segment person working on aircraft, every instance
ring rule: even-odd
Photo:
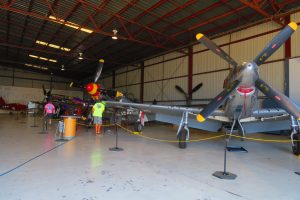
[[[51,125],[51,120],[53,116],[53,115],[55,112],[55,107],[49,99],[47,103],[44,107],[44,116],[45,116],[47,117],[49,121],[49,125]]]
[[[100,134],[102,122],[102,115],[105,109],[105,103],[100,100],[97,100],[95,104],[92,109],[92,113],[94,121],[95,126],[96,134]]]

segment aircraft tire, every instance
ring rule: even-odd
[[[186,143],[187,131],[184,129],[182,129],[179,134],[178,137],[178,145],[180,149],[185,149],[186,147]]]
[[[292,146],[293,153],[298,156],[300,155],[300,140],[299,142],[300,138],[300,134],[298,133],[299,134],[295,134],[293,137],[294,140],[298,140],[296,141],[294,146]]]
[[[134,130],[137,132],[141,132],[142,130],[142,124],[140,122],[136,122],[134,126]]]

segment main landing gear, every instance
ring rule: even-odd
[[[177,132],[178,144],[179,148],[184,149],[186,148],[187,144],[187,140],[189,140],[189,136],[188,119],[188,112],[184,112],[182,118]]]
[[[299,121],[292,116],[291,117],[291,124],[292,122],[291,129],[291,134],[292,146],[292,150],[295,155],[299,156],[300,154],[300,125]]]
[[[143,127],[140,121],[137,121],[134,125],[134,131],[137,132],[141,132]]]

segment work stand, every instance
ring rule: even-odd
[[[109,148],[110,151],[122,151],[125,149],[118,147],[118,129],[117,120],[117,116],[116,112],[117,114],[117,109],[115,109],[114,115],[115,131],[115,136],[116,134],[115,141],[115,147]]]
[[[236,178],[238,176],[235,174],[231,173],[227,171],[227,151],[232,152],[243,152],[247,153],[248,152],[245,148],[238,146],[228,146],[229,140],[234,130],[234,125],[235,127],[236,120],[234,120],[229,133],[229,136],[227,136],[228,130],[225,130],[224,137],[224,145],[224,167],[223,171],[217,171],[213,173],[213,177],[214,176],[221,179],[225,179],[232,180]]]
[[[63,121],[59,121],[57,125],[56,134],[58,130],[59,134],[59,136],[56,140],[55,138],[55,141],[60,142],[65,142],[70,140],[64,138],[64,123]]]

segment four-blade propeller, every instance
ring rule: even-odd
[[[295,22],[291,22],[281,31],[274,37],[270,43],[266,45],[266,46],[258,55],[254,60],[257,65],[258,66],[265,62],[292,34],[297,28],[297,24]],[[300,112],[292,101],[287,97],[283,94],[273,89],[262,80],[258,78],[255,83],[255,86],[268,97],[274,100],[284,109],[291,115],[295,117],[300,121]],[[197,116],[197,121],[202,122],[214,112],[230,95],[239,85],[241,81],[238,79],[232,81],[232,83],[228,86],[207,105]],[[212,41],[200,33],[196,35],[197,40],[205,45],[209,49],[235,67],[239,66],[229,55],[220,48]]]

